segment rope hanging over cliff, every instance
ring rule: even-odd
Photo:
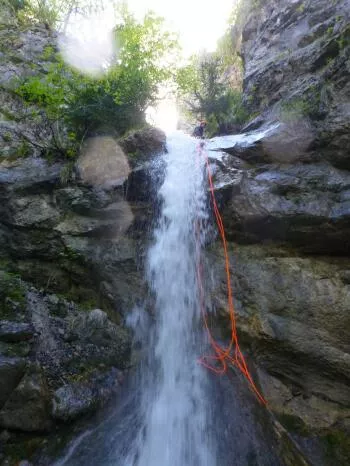
[[[202,365],[217,374],[224,374],[227,370],[230,364],[236,366],[248,381],[250,387],[262,404],[267,405],[266,401],[255,384],[247,366],[245,359],[240,348],[237,333],[235,311],[231,286],[231,281],[230,264],[224,227],[222,219],[216,201],[213,182],[211,174],[208,156],[204,149],[204,144],[202,141],[197,147],[198,156],[205,156],[205,161],[213,210],[221,239],[224,253],[227,291],[227,302],[231,328],[231,337],[228,346],[224,348],[216,342],[212,334],[209,324],[205,304],[205,296],[202,277],[203,275],[203,268],[199,253],[200,249],[199,242],[200,224],[197,219],[195,226],[197,241],[197,274],[201,312],[202,314],[205,327],[214,355],[203,355],[199,361]]]

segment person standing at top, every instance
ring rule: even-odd
[[[204,130],[206,126],[206,122],[205,121],[201,121],[199,125],[196,126],[193,132],[192,136],[197,138],[204,139]]]

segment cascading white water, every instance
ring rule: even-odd
[[[159,193],[162,203],[161,215],[154,233],[154,241],[148,253],[146,274],[154,297],[154,317],[139,307],[129,314],[129,324],[133,327],[136,347],[141,343],[143,351],[147,349],[147,357],[142,359],[138,368],[127,379],[115,407],[91,423],[88,430],[82,430],[54,466],[225,466],[255,464],[259,466],[281,466],[274,432],[263,408],[259,406],[239,377],[210,377],[209,372],[197,363],[198,357],[211,351],[205,347],[206,339],[201,321],[196,270],[199,248],[205,239],[208,216],[206,205],[205,161],[196,151],[198,142],[180,133],[168,137],[168,153],[160,158],[166,165],[164,181]],[[234,136],[206,141],[206,148],[216,149],[228,144],[244,145],[265,135],[265,132]],[[159,159],[154,159],[155,182],[159,179]],[[220,152],[213,152],[210,157],[221,157]],[[53,464],[46,461],[42,465]]]
[[[196,249],[195,224],[204,220],[207,215],[205,206],[204,169],[204,161],[196,152],[197,142],[178,132],[168,139],[168,153],[165,157],[166,165],[165,179],[159,194],[163,201],[161,215],[158,226],[155,231],[155,241],[148,254],[148,278],[155,296],[156,308],[156,320],[153,344],[150,349],[150,357],[141,403],[146,409],[144,415],[144,429],[137,442],[137,454],[133,453],[133,460],[129,457],[127,464],[137,464],[137,466],[215,466],[213,448],[208,433],[210,411],[207,405],[206,380],[207,372],[196,362],[201,350],[200,310],[196,278]]]

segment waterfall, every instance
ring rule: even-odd
[[[135,308],[129,315],[127,321],[134,330],[135,349],[141,356],[137,366],[126,380],[115,406],[83,426],[55,466],[225,466],[254,464],[258,466],[282,466],[278,453],[278,441],[269,414],[258,402],[238,373],[230,370],[224,377],[214,375],[198,363],[198,358],[204,354],[210,354],[201,316],[199,289],[197,281],[197,270],[201,249],[208,237],[209,214],[206,206],[207,192],[205,159],[197,152],[198,142],[178,131],[168,137],[168,152],[161,157],[165,169],[164,180],[158,194],[161,208],[147,255],[145,273],[149,284],[151,305]],[[244,144],[256,134],[230,136],[230,143]],[[216,148],[223,143],[218,138],[207,142],[206,146]],[[220,157],[220,152],[212,152],[210,157]],[[203,280],[211,280],[210,275],[204,275]],[[154,177],[159,181],[159,173]]]
[[[149,466],[214,466],[215,462],[208,430],[210,411],[208,407],[206,372],[196,361],[200,355],[202,338],[200,322],[200,310],[196,279],[196,256],[199,238],[195,237],[195,223],[204,224],[206,217],[204,178],[205,168],[204,161],[196,152],[196,142],[180,133],[168,138],[168,153],[165,157],[166,167],[165,179],[159,193],[162,200],[162,207],[160,219],[154,233],[154,243],[149,249],[147,273],[150,286],[155,296],[156,321],[150,348],[148,370],[143,375],[143,390],[140,404],[145,408],[144,419],[144,428],[137,441],[136,452],[127,460],[126,465]]]

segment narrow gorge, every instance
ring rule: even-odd
[[[300,466],[344,466],[350,463],[350,63],[350,0],[248,0],[231,31],[232,44],[243,62],[243,103],[251,115],[238,134],[220,135],[205,141],[204,150],[214,182],[215,195],[225,228],[239,341],[253,377],[268,406],[261,405],[237,367],[230,367],[226,375],[217,376],[197,363],[200,356],[210,351],[199,310],[198,278],[195,267],[197,245],[193,227],[199,216],[203,228],[200,239],[206,286],[206,304],[214,337],[225,346],[230,339],[224,252],[215,224],[204,160],[198,154],[198,141],[182,133],[168,134],[149,125],[121,134],[104,125],[94,127],[80,145],[78,158],[55,157],[51,147],[69,147],[70,134],[59,121],[52,125],[35,102],[26,102],[17,85],[27,78],[48,76],[56,59],[57,34],[43,24],[20,26],[11,9],[0,7],[0,466]]]

